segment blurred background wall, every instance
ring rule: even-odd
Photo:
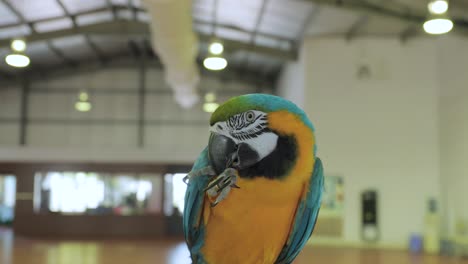
[[[441,178],[440,183],[443,195],[442,200],[445,201],[444,222],[443,228],[450,233],[455,233],[458,225],[466,226],[466,219],[468,219],[468,213],[466,203],[468,196],[465,186],[468,186],[467,168],[466,163],[468,152],[468,89],[467,91],[468,77],[466,70],[468,67],[468,43],[465,39],[456,37],[442,39],[438,44],[437,62],[440,65],[438,74],[439,88],[439,96],[440,138],[440,163],[441,167],[440,176]]]
[[[402,45],[397,39],[377,38],[361,38],[350,43],[341,38],[326,37],[322,38],[306,38],[300,54],[302,59],[285,67],[279,80],[279,94],[301,103],[314,120],[320,145],[319,152],[326,165],[328,175],[343,175],[345,183],[344,240],[353,243],[361,241],[359,224],[361,208],[359,193],[369,188],[378,190],[380,194],[382,243],[391,246],[404,247],[410,233],[424,232],[425,217],[429,197],[441,201],[443,229],[446,235],[454,232],[456,220],[466,219],[465,202],[468,198],[464,189],[466,185],[466,167],[463,162],[466,158],[467,101],[466,84],[467,54],[468,41],[457,36],[437,40],[415,40]],[[304,87],[292,90],[287,85],[291,83]]]
[[[165,84],[161,69],[151,68],[145,72],[145,100],[144,105],[140,102],[139,86],[140,70],[129,67],[113,67],[115,68],[81,72],[30,83],[28,87],[29,91],[27,112],[28,120],[25,138],[25,147],[18,147],[20,136],[21,97],[22,91],[20,87],[13,86],[2,89],[0,98],[1,138],[2,149],[0,152],[3,159],[24,160],[77,160],[110,161],[115,160],[164,162],[192,162],[206,143],[208,138],[208,121],[210,114],[203,111],[201,102],[190,110],[185,110],[173,102],[171,89]],[[221,101],[238,94],[254,92],[257,88],[254,84],[237,81],[225,81],[215,78],[203,77],[200,86],[203,91],[216,93]],[[72,107],[78,100],[80,92],[87,92],[94,108],[90,112],[82,113]],[[144,107],[145,121],[140,132],[139,121],[140,105]]]

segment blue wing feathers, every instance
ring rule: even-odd
[[[185,202],[183,223],[184,235],[190,251],[193,263],[204,263],[203,259],[200,252],[204,242],[203,238],[204,228],[201,217],[203,208],[204,198],[204,194],[203,190],[207,184],[209,179],[207,175],[203,175],[191,178],[190,178],[185,196]],[[209,165],[209,161],[206,147],[199,156],[192,169],[193,170],[197,170],[205,167]]]
[[[304,247],[311,235],[315,226],[320,208],[323,186],[323,167],[320,159],[316,158],[314,169],[309,185],[309,189],[305,200],[301,201],[296,212],[294,224],[288,240],[281,252],[275,264],[287,264],[292,263],[299,253],[302,248]]]

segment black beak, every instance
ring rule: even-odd
[[[209,158],[214,169],[217,174],[222,173],[225,169],[231,167],[240,170],[244,169],[253,165],[259,161],[259,157],[257,153],[247,144],[243,143],[237,144],[231,139],[225,136],[215,133],[211,133],[209,143],[208,150]]]
[[[235,142],[231,139],[225,136],[215,133],[211,133],[209,141],[208,150],[209,158],[212,165],[215,171],[218,175],[222,173],[229,165],[230,159],[236,151],[236,146]]]

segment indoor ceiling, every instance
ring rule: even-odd
[[[201,41],[199,56],[201,60],[206,55],[208,43],[214,38],[220,39],[226,47],[226,56],[229,62],[228,72],[234,72],[239,75],[250,74],[258,78],[272,79],[277,75],[285,61],[296,59],[300,44],[304,36],[339,35],[349,40],[366,35],[399,36],[403,41],[421,33],[421,24],[426,15],[426,0],[293,0],[194,0],[193,5],[193,26]],[[28,43],[27,53],[33,62],[26,72],[43,74],[63,68],[73,68],[91,61],[104,66],[115,60],[142,56],[146,54],[152,58],[157,58],[151,50],[149,41],[148,16],[139,0],[0,0],[0,57],[4,58],[10,51],[9,46],[11,39],[15,37],[24,37]],[[455,25],[455,31],[461,34],[468,34],[468,0],[451,0],[451,12]],[[20,70],[8,66],[2,59],[0,63],[0,79],[13,79]]]

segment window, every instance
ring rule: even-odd
[[[127,174],[123,173],[119,174],[86,172],[51,172],[41,173],[36,173],[35,180],[35,212],[51,212],[67,214],[108,214],[129,215],[138,214],[161,213],[161,208],[162,180],[160,176],[155,174]]]
[[[0,224],[9,224],[13,221],[14,217],[15,196],[16,194],[16,177],[12,175],[0,175]]]
[[[343,178],[339,176],[326,175],[324,178],[325,180],[325,190],[323,194],[320,215],[327,215],[342,216],[344,208],[344,187]]]
[[[165,194],[164,213],[167,217],[175,214],[183,215],[185,194],[187,186],[183,179],[188,173],[176,173],[174,174],[167,174],[164,176],[165,182],[165,190],[166,190]]]
[[[313,234],[317,237],[336,238],[341,238],[344,233],[344,181],[342,176],[325,175],[325,190],[322,197],[322,202],[317,224]]]

